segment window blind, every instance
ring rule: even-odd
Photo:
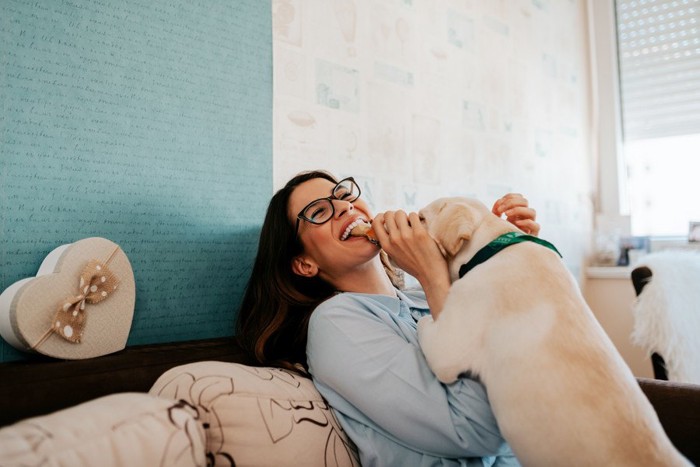
[[[700,0],[616,0],[618,48],[624,139],[628,141],[700,133]]]

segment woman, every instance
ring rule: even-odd
[[[441,384],[430,371],[417,342],[416,319],[430,313],[429,308],[441,308],[450,285],[446,261],[414,213],[386,212],[375,216],[372,224],[382,248],[399,267],[417,279],[423,290],[403,291],[396,288],[384,268],[379,247],[361,237],[347,237],[346,231],[355,223],[372,220],[372,215],[352,178],[339,182],[327,172],[314,171],[297,175],[274,195],[267,210],[253,271],[239,314],[236,333],[244,349],[260,364],[308,371],[320,393],[327,399],[345,430],[358,447],[362,465],[430,466],[435,465],[518,465],[500,434],[482,385],[466,377],[449,386]],[[540,231],[533,211],[522,196],[510,194],[497,201],[492,210],[534,236]]]

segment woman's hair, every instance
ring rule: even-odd
[[[236,335],[243,349],[256,363],[296,370],[295,364],[299,363],[306,369],[306,349],[308,322],[315,307],[334,293],[334,287],[317,277],[307,278],[294,273],[291,266],[293,258],[302,253],[303,248],[288,217],[289,198],[296,187],[309,180],[321,178],[337,184],[334,176],[322,171],[303,172],[294,177],[272,197],[267,210],[260,236],[257,256],[238,315]]]
[[[253,268],[238,315],[236,327],[236,336],[243,349],[253,361],[261,365],[278,367],[299,371],[299,363],[307,371],[306,349],[308,325],[311,314],[316,307],[335,293],[335,288],[318,277],[304,277],[294,273],[291,266],[293,259],[304,251],[288,215],[288,207],[291,194],[298,186],[312,179],[323,178],[335,184],[337,180],[330,174],[324,171],[312,171],[302,173],[294,177],[271,198],[260,235],[258,250]],[[390,266],[386,254],[382,250],[381,259],[391,280],[399,288],[403,287],[402,275]]]

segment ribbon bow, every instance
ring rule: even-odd
[[[80,343],[86,320],[86,303],[96,304],[107,298],[115,291],[120,280],[104,264],[92,259],[85,267],[81,274],[78,295],[67,299],[58,309],[53,322],[52,330],[68,341],[75,343]]]

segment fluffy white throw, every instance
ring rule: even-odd
[[[645,286],[633,307],[635,321],[632,336],[632,341],[644,348],[650,354],[656,352],[664,358],[669,381],[700,383],[700,253],[686,251],[664,251],[645,256],[634,266],[648,266],[652,272],[651,280]]]

